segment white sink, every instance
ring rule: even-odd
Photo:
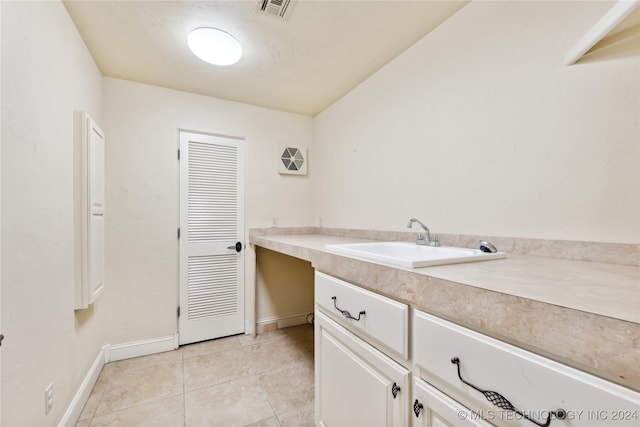
[[[438,247],[424,246],[408,242],[369,242],[367,243],[339,244],[326,245],[327,250],[338,254],[410,268],[415,268],[440,265],[463,263],[505,258],[506,252],[486,253],[478,249],[472,249],[442,246]]]

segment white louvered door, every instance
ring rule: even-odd
[[[244,140],[185,132],[180,132],[180,294],[179,343],[184,344],[236,334],[244,332]],[[238,242],[241,246],[241,251],[235,250]]]

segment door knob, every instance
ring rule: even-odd
[[[236,242],[235,245],[228,246],[227,249],[234,250],[239,253],[242,249],[242,243],[240,242]]]

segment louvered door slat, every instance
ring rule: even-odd
[[[188,141],[189,164],[188,181],[188,241],[222,241],[230,239],[237,235],[237,183],[238,179],[237,162],[237,147],[199,142],[200,141]]]
[[[213,256],[198,256],[189,258],[189,275],[188,308],[187,313],[190,320],[233,314],[237,309],[237,267],[236,255],[215,255]]]

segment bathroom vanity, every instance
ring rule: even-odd
[[[640,335],[638,304],[640,300],[640,267],[511,254],[506,259],[415,269],[394,267],[326,252],[326,244],[360,242],[358,238],[310,234],[306,235],[252,235],[252,244],[311,261],[315,272],[316,424],[329,426],[445,426],[536,426],[628,426],[640,424],[640,351],[637,340]]]

